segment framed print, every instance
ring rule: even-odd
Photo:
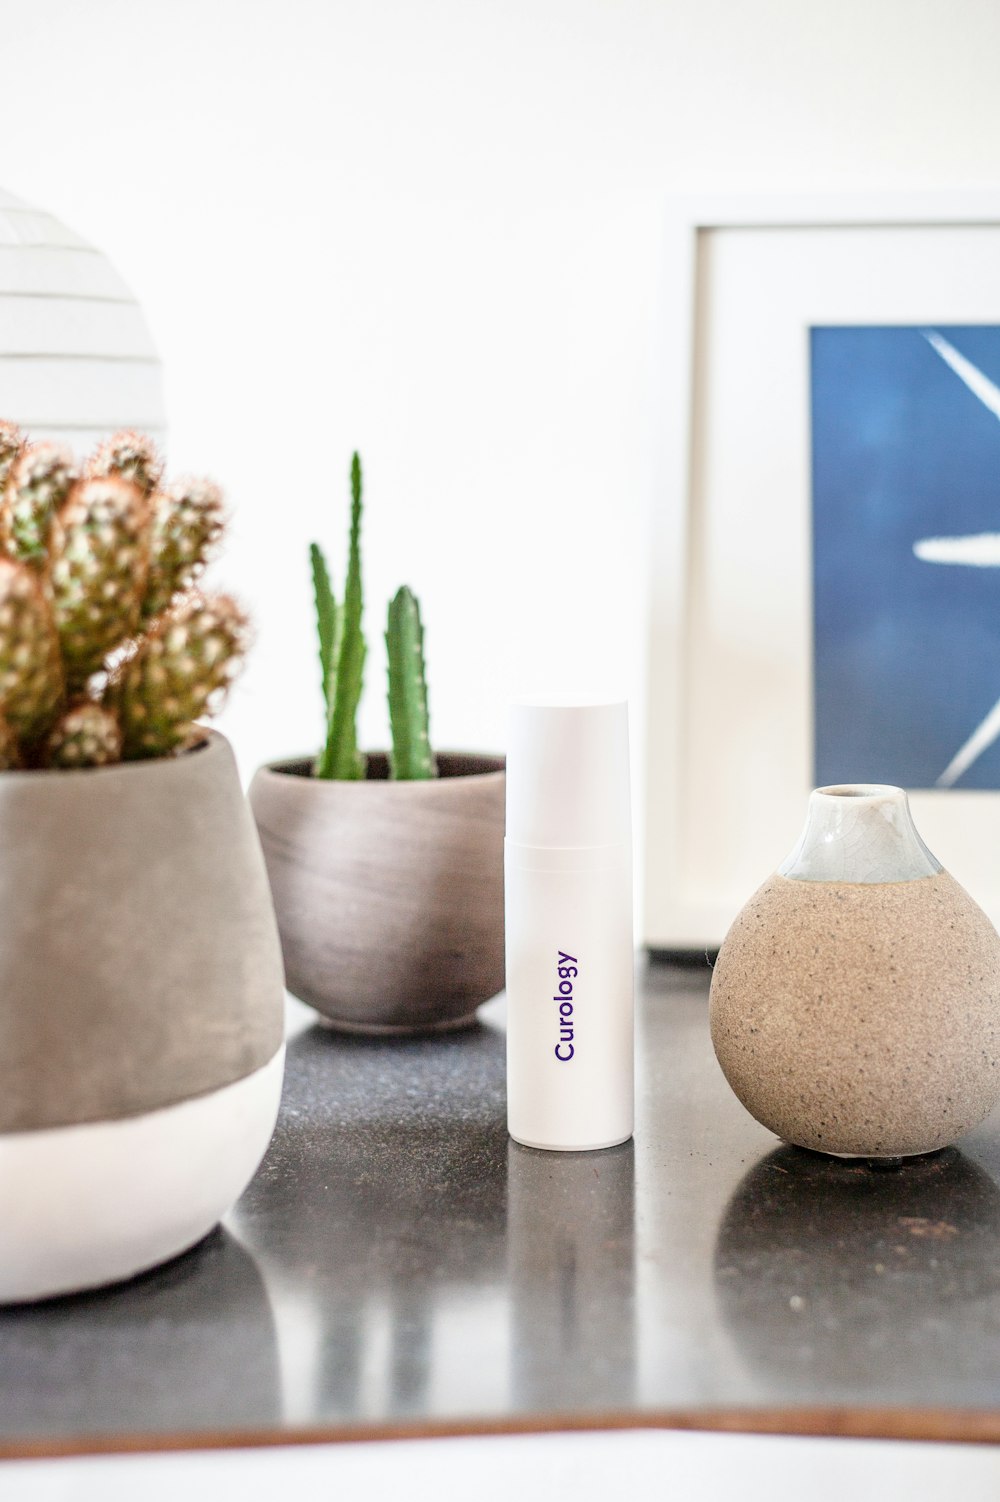
[[[653,524],[644,937],[653,950],[716,948],[737,910],[795,844],[812,786],[878,781],[908,788],[918,828],[944,865],[1000,923],[1000,196],[965,196],[686,203],[670,229],[667,406],[660,494]]]

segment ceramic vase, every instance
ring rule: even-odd
[[[460,1027],[473,1021],[477,1007],[504,986],[503,861],[505,778],[503,758],[456,753],[438,753],[439,778],[423,781],[389,781],[386,754],[369,753],[367,780],[341,781],[313,778],[310,759],[301,758],[265,766],[256,774],[248,795],[259,829],[278,918],[289,990],[342,1030],[375,1034],[415,1033]]]
[[[759,1121],[789,1143],[837,1156],[895,1159],[942,1149],[983,1120],[1000,1098],[1000,938],[984,913],[927,849],[914,827],[905,793],[894,787],[865,785],[822,788],[811,795],[803,836],[789,858],[746,904],[727,934],[714,969],[710,1002],[711,1035],[720,1064],[737,1097]]]
[[[275,1123],[283,1072],[283,983],[279,943],[260,848],[228,742],[208,731],[205,743],[181,756],[78,771],[15,771],[0,777],[0,1302],[20,1301],[89,1288],[130,1276],[190,1247],[208,1233],[241,1194],[263,1156]]]

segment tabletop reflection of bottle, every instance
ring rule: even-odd
[[[634,1151],[631,1141],[596,1155],[586,1152],[553,1154],[526,1148],[511,1140],[508,1152],[508,1247],[511,1300],[511,1404],[516,1408],[550,1412],[619,1406],[632,1400],[636,1381]]]
[[[275,1305],[282,1359],[286,1420],[297,1423],[372,1422],[437,1413],[493,1412],[504,1401],[506,1312],[502,1299],[505,1201],[504,1042],[503,1033],[476,1023],[459,1033],[419,1038],[364,1038],[312,1026],[291,1041],[284,1108],[265,1171],[242,1199],[236,1221],[268,1279]],[[468,1362],[469,1349],[480,1352],[478,1364]]]

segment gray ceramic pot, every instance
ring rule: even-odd
[[[283,1065],[283,985],[279,942],[260,849],[229,744],[208,731],[204,744],[180,757],[81,771],[6,772],[0,775],[0,1196],[4,1223],[0,1241],[0,1300],[31,1298],[93,1286],[130,1275],[189,1247],[208,1232],[239,1196],[267,1148],[277,1110]]]
[[[259,829],[276,907],[289,989],[342,1029],[373,1033],[403,1033],[455,1027],[470,1021],[479,1005],[502,989],[504,981],[503,902],[504,770],[501,758],[448,753],[439,755],[440,778],[421,782],[390,782],[384,754],[369,755],[369,779],[357,783],[313,779],[307,758],[280,762],[258,771],[249,798]]]

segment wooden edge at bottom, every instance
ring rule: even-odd
[[[86,1456],[370,1442],[421,1439],[647,1429],[812,1437],[923,1441],[974,1444],[1000,1444],[1000,1410],[886,1407],[865,1409],[817,1406],[809,1408],[741,1409],[672,1409],[584,1414],[551,1414],[336,1425],[158,1433],[106,1434],[0,1439],[0,1460],[81,1457]]]

